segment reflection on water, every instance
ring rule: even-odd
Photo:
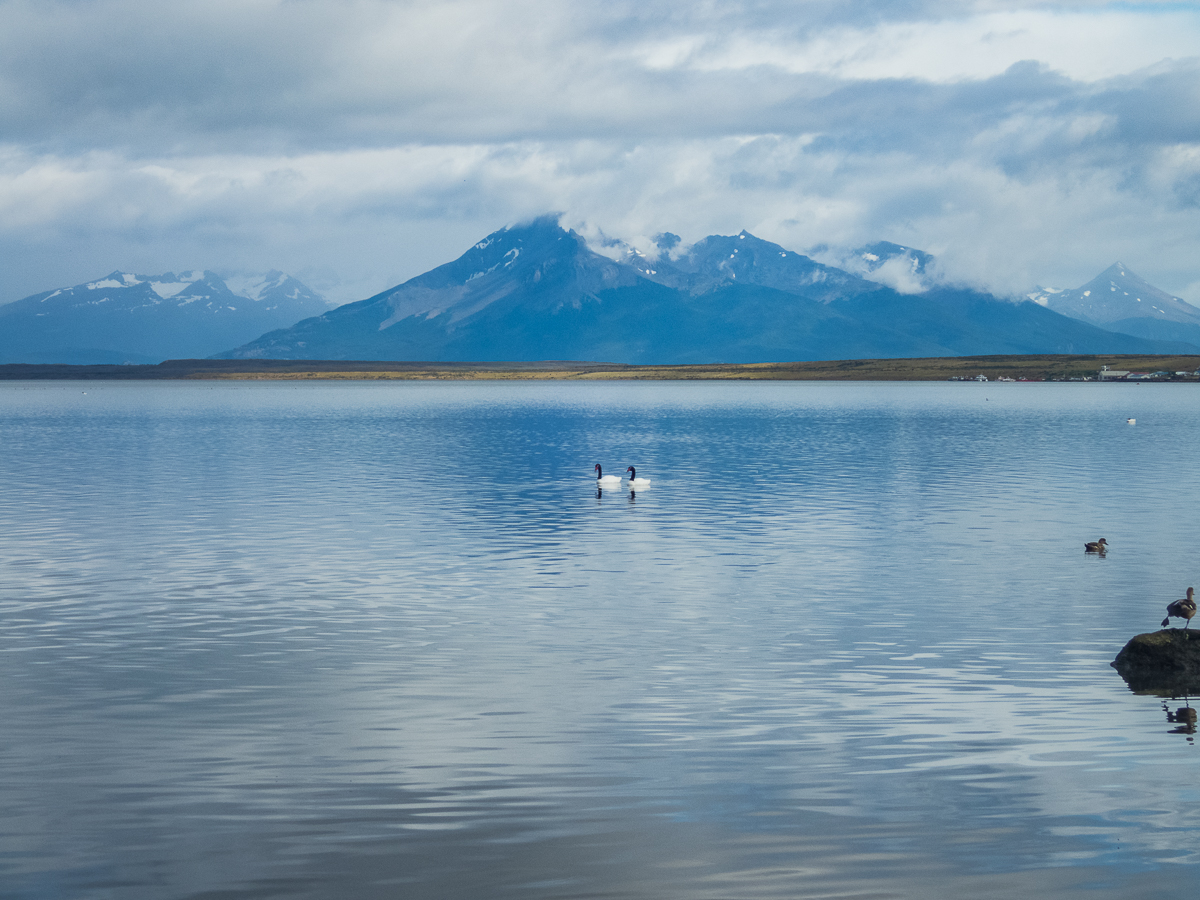
[[[1190,700],[1184,697],[1185,706],[1172,709],[1166,700],[1162,702],[1162,707],[1167,716],[1168,723],[1177,723],[1178,727],[1171,729],[1170,733],[1188,735],[1187,742],[1194,742],[1194,737],[1190,737],[1196,733],[1197,714],[1196,710],[1190,707]]]
[[[1195,577],[1189,519],[1200,490],[1186,474],[1200,433],[1200,405],[1187,385],[583,384],[0,384],[0,709],[1,897],[410,897],[1183,896],[1198,852],[1191,702],[1133,695],[1108,664],[1130,635],[1157,629],[1164,605]],[[594,462],[615,473],[634,462],[654,490],[598,487]],[[1105,555],[1078,553],[1098,533],[1108,538]]]

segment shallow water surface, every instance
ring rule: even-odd
[[[1200,396],[1192,385],[676,383],[0,383],[0,797],[0,898],[345,898],[1175,897],[1191,895],[1200,824],[1194,739],[1174,715],[1188,701],[1133,695],[1108,664],[1132,634],[1157,629],[1166,604],[1200,579],[1193,548]],[[651,488],[596,490],[593,464],[615,475],[634,464]],[[1106,536],[1107,556],[1084,555],[1082,543]]]

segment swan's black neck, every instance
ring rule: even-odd
[[[602,477],[602,469],[600,463],[595,465],[596,476],[598,480]]]
[[[636,479],[636,468],[632,467],[628,467],[627,471],[631,473],[630,476],[630,481]]]

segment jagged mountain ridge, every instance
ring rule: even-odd
[[[677,255],[669,244],[656,260],[627,251],[616,259],[594,252],[577,233],[560,228],[553,216],[494,232],[455,260],[368,299],[335,309],[221,354],[217,358],[338,359],[456,361],[571,359],[651,364],[972,355],[994,353],[1190,352],[1199,348],[1120,335],[1059,315],[1032,302],[1010,303],[985,294],[948,288],[907,295],[750,235],[712,236]]]
[[[834,267],[821,264],[802,254],[788,250],[777,244],[763,240],[744,230],[735,236],[709,236],[694,244],[678,257],[663,253],[653,262],[631,252],[624,260],[649,280],[696,295],[707,293],[732,284],[749,284],[797,294],[825,302],[879,289],[880,285]]]
[[[237,291],[210,270],[148,276],[116,271],[103,278],[71,287],[43,292],[0,306],[0,363],[154,363],[169,358],[201,358],[328,309],[324,301],[298,280],[278,271],[232,279]]]

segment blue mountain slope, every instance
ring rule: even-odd
[[[1139,353],[1194,352],[1192,345],[1168,344],[1117,334],[1059,315],[1033,303],[1014,304],[983,294],[945,289],[917,294],[903,294],[745,234],[706,238],[677,259],[628,257],[620,263],[592,251],[581,238],[547,217],[496,232],[453,261],[369,299],[338,308],[219,355],[223,358],[331,359],[457,361],[572,359],[629,363],[727,363],[1008,353]]]
[[[1112,332],[1055,313],[1033,302],[1012,303],[998,300],[990,295],[962,289],[940,288],[920,294],[899,294],[889,291],[849,300],[844,308],[848,315],[871,320],[903,339],[919,339],[936,343],[947,350],[942,355],[1141,353],[1195,353],[1200,348],[1182,342],[1160,342]]]
[[[1144,316],[1117,320],[1104,325],[1105,329],[1151,340],[1175,342],[1185,342],[1195,346],[1200,346],[1200,324],[1196,324],[1172,321],[1164,321]]]

